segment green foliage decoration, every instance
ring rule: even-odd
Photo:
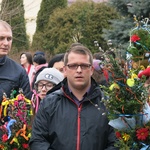
[[[132,77],[134,73],[133,74],[132,70],[130,75],[129,73],[127,77],[125,73],[120,67],[117,61],[116,61],[111,58],[111,69],[107,69],[111,72],[112,76],[112,82],[110,83],[110,87],[107,87],[103,86],[105,94],[109,97],[109,100],[105,101],[104,101],[110,113],[109,117],[112,119],[116,118],[117,117],[113,114],[137,114],[142,108],[144,103],[145,103],[147,95],[147,93],[143,85],[144,85],[145,78],[144,78],[140,80],[138,78],[134,78],[134,80]],[[132,86],[130,86],[127,82],[127,81],[132,83],[132,81],[134,85]]]

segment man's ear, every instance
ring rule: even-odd
[[[94,67],[92,65],[91,70],[91,76],[92,76],[94,71]]]
[[[63,66],[63,74],[65,78],[67,74],[66,73],[66,66]]]

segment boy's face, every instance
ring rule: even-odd
[[[39,96],[41,99],[45,98],[47,92],[54,87],[54,84],[48,81],[42,80],[37,83],[37,88],[39,95]]]

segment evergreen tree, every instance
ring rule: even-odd
[[[13,34],[13,45],[12,49],[16,50],[17,51],[25,50],[29,48],[29,42],[28,38],[26,34],[25,22],[24,15],[24,11],[23,0],[3,0],[2,3],[1,8],[2,8],[0,13],[1,15],[1,19],[5,20],[6,21],[12,26]],[[13,52],[15,52],[14,50]]]
[[[134,19],[134,15],[136,16],[137,20],[141,20],[148,17],[149,19],[150,1],[144,0],[133,0],[135,1],[127,0],[110,0],[109,3],[111,6],[116,8],[116,9],[120,14],[120,18],[118,19],[113,20],[109,21],[112,23],[111,29],[113,30],[109,30],[109,31],[105,29],[102,31],[104,32],[103,36],[105,39],[106,40],[112,40],[112,42],[117,49],[122,51],[122,55],[126,56],[125,55],[126,51],[129,44],[130,35],[130,31],[135,27],[136,27],[136,23]],[[120,46],[121,44],[121,48]]]
[[[45,31],[43,35],[44,40],[43,41],[43,49],[48,51],[52,54],[65,52],[68,47],[74,42],[79,42],[83,44],[88,46],[92,51],[92,52],[99,51],[98,49],[99,48],[94,46],[94,41],[98,40],[98,41],[103,49],[107,49],[107,45],[105,40],[101,37],[103,27],[108,28],[109,26],[108,20],[111,19],[117,18],[117,14],[115,10],[108,6],[104,3],[84,2],[80,1],[75,3],[68,7],[64,9],[59,8],[54,11],[51,15],[48,24],[48,26]]]
[[[41,4],[40,11],[39,10],[37,19],[36,23],[37,23],[36,31],[33,37],[33,41],[32,45],[33,49],[42,49],[43,42],[45,39],[43,37],[44,32],[48,32],[46,31],[46,27],[47,27],[50,16],[56,8],[63,8],[67,6],[67,0],[43,0]]]

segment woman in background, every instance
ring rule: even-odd
[[[26,71],[28,75],[30,84],[31,87],[31,83],[32,75],[34,71],[34,67],[32,59],[32,57],[31,53],[27,52],[23,52],[22,54],[21,52],[20,58],[20,62],[22,66]]]

